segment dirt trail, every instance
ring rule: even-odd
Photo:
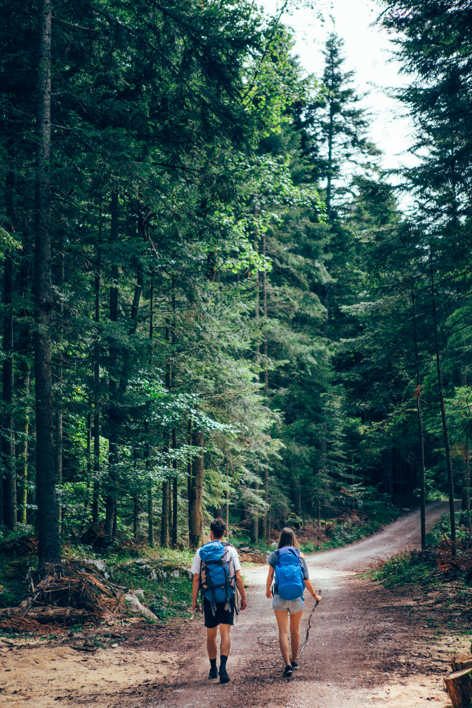
[[[314,586],[322,591],[323,601],[316,611],[309,641],[302,658],[300,670],[289,680],[280,678],[283,666],[279,651],[276,625],[270,602],[265,596],[266,567],[260,566],[244,570],[248,588],[249,609],[240,614],[232,633],[232,650],[228,668],[232,681],[225,686],[209,681],[204,628],[201,619],[181,625],[180,630],[164,631],[142,623],[127,631],[127,641],[87,656],[63,645],[4,648],[0,656],[0,704],[49,708],[60,705],[121,708],[240,708],[251,706],[270,708],[358,708],[388,706],[392,708],[421,708],[432,705],[443,706],[448,703],[441,678],[448,669],[450,638],[438,642],[437,633],[425,612],[412,597],[384,589],[367,580],[360,579],[357,574],[392,554],[419,545],[419,512],[407,515],[374,536],[348,547],[311,556],[307,558]],[[447,508],[446,503],[433,503],[427,509],[428,528]],[[302,624],[303,638],[313,599],[307,597]],[[458,640],[453,648],[465,653],[468,648],[465,638],[461,645]]]

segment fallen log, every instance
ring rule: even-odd
[[[470,708],[472,697],[472,666],[452,673],[448,677],[444,679],[447,690],[452,703],[453,708]]]
[[[27,615],[28,619],[34,620],[43,623],[49,623],[60,622],[66,624],[75,624],[76,622],[90,618],[90,612],[84,609],[79,609],[71,607],[49,607],[32,607],[28,610]],[[16,607],[18,608],[10,608],[0,609],[0,620],[21,617],[25,616],[25,609]]]

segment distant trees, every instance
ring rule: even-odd
[[[262,14],[251,3],[149,2],[59,3],[53,7],[41,0],[37,17],[19,0],[3,0],[5,21],[0,28],[1,65],[0,244],[2,272],[1,521],[5,529],[37,527],[41,562],[59,560],[61,536],[97,523],[105,535],[146,535],[150,544],[198,546],[209,514],[219,513],[250,530],[254,541],[267,537],[273,525],[315,520],[358,506],[377,488],[388,495],[412,495],[421,480],[420,411],[424,443],[425,495],[447,489],[440,450],[441,407],[432,404],[430,392],[438,360],[443,378],[444,418],[456,420],[454,401],[466,400],[469,295],[467,163],[458,151],[446,177],[442,133],[430,138],[432,161],[407,177],[422,200],[415,223],[401,217],[393,191],[380,172],[378,152],[368,139],[369,121],[342,55],[342,41],[334,34],[326,40],[323,82],[317,88],[290,56],[291,32],[276,19]],[[449,425],[451,470],[460,456],[468,471],[468,422],[460,418],[460,431]]]

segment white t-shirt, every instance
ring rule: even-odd
[[[230,545],[228,547],[228,554],[232,557],[235,571],[241,570],[241,566],[236,548]],[[200,574],[201,568],[200,547],[196,552],[195,556],[192,563],[191,570],[192,574]]]

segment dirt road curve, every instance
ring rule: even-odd
[[[233,646],[228,666],[231,682],[225,685],[209,680],[204,628],[201,619],[168,629],[140,622],[129,627],[119,625],[88,629],[88,636],[101,637],[100,649],[88,654],[77,647],[77,639],[64,634],[55,639],[9,640],[0,638],[0,705],[37,708],[93,706],[97,708],[245,708],[251,706],[270,708],[381,708],[424,708],[432,705],[441,708],[448,703],[442,680],[453,650],[466,654],[468,642],[462,631],[460,612],[449,617],[448,628],[439,635],[433,619],[429,616],[434,598],[415,596],[419,589],[403,593],[388,590],[357,576],[359,572],[399,551],[419,545],[419,514],[415,512],[407,515],[374,536],[349,547],[311,556],[307,558],[313,585],[322,592],[323,600],[313,616],[313,627],[298,670],[289,681],[281,677],[283,666],[279,651],[275,620],[270,601],[264,596],[267,567],[259,566],[243,571],[247,580],[249,608],[240,614],[232,633]],[[427,517],[428,527],[448,508],[444,502],[429,505]],[[312,597],[307,597],[302,624],[302,637],[313,605]]]
[[[412,653],[424,652],[424,643],[419,636],[417,622],[410,626],[402,599],[379,588],[370,581],[357,578],[357,573],[370,567],[379,560],[405,549],[419,546],[419,512],[413,512],[403,517],[383,531],[349,547],[310,556],[308,563],[314,586],[322,591],[323,601],[314,614],[314,626],[301,660],[301,669],[289,680],[280,678],[283,667],[278,648],[276,627],[270,601],[266,599],[264,590],[267,568],[259,567],[247,571],[249,609],[241,614],[234,628],[232,654],[228,668],[233,681],[226,686],[206,680],[207,664],[203,643],[203,627],[201,633],[202,646],[198,656],[187,663],[184,671],[186,684],[173,687],[163,700],[147,702],[154,708],[231,708],[250,706],[295,708],[307,706],[311,708],[359,708],[383,706],[416,708],[433,705],[442,706],[447,703],[441,675],[431,671],[431,662],[428,655],[423,665],[405,667],[403,663],[410,660]],[[447,509],[447,505],[442,502],[428,505],[427,522],[429,528]],[[313,602],[310,596],[306,601],[302,629],[304,636],[306,623]]]

